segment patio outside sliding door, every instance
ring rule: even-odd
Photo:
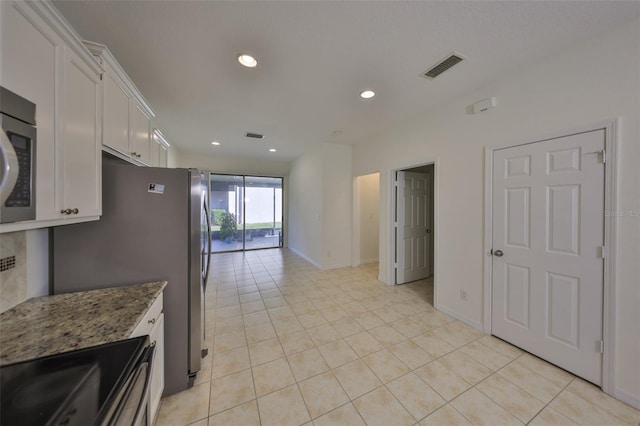
[[[210,194],[212,233],[212,252],[238,251],[282,246],[282,178],[210,174]]]
[[[244,214],[245,230],[244,235],[246,249],[282,247],[282,178],[245,176],[245,207]]]

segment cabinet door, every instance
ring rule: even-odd
[[[132,120],[131,149],[133,157],[146,164],[150,164],[150,120],[137,103],[133,99],[132,101],[134,104],[132,109],[133,115]]]
[[[1,85],[36,104],[37,139],[36,144],[36,220],[56,219],[60,216],[55,203],[56,186],[54,180],[56,170],[55,157],[55,136],[57,124],[55,111],[56,103],[56,85],[61,76],[56,65],[62,54],[61,41],[33,10],[24,3],[0,1],[0,48],[1,54],[0,67]]]
[[[160,143],[153,138],[152,139],[150,143],[150,166],[154,167],[158,167],[160,164]]]
[[[166,147],[162,145],[160,145],[160,152],[159,167],[164,167],[165,169],[168,165],[168,151]]]
[[[154,364],[152,370],[150,389],[150,414],[149,418],[152,424],[157,414],[164,387],[164,314],[160,314],[150,334],[150,341],[153,345],[155,341],[155,353]]]
[[[126,155],[130,155],[129,142],[129,98],[128,94],[122,87],[116,76],[108,70],[104,75],[103,83],[104,87],[104,99],[103,144]]]
[[[71,209],[75,212],[70,215],[61,213],[61,215],[71,218],[101,215],[101,154],[99,77],[79,58],[71,51],[66,52],[64,66],[64,89],[62,93],[61,112],[62,127],[59,141],[60,151],[61,193],[60,210]]]

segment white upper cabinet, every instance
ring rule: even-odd
[[[139,104],[132,99],[131,102],[130,109],[132,112],[132,120],[130,144],[131,151],[131,155],[136,157],[141,162],[147,165],[151,165],[150,160],[150,145],[151,141],[150,137],[151,129],[151,124],[150,119]]]
[[[138,165],[154,165],[150,150],[152,149],[151,122],[155,115],[148,103],[106,46],[85,40],[85,45],[102,65],[105,70],[102,83],[103,97],[103,136],[102,141],[104,150],[122,159]]]
[[[36,104],[36,124],[37,132],[35,170],[36,220],[0,225],[0,232],[9,232],[98,219],[101,213],[101,86],[99,77],[103,70],[83,45],[79,38],[49,2],[1,1],[0,9],[0,85]]]
[[[160,130],[154,128],[152,136],[151,150],[152,166],[167,168],[168,149],[170,145]]]
[[[131,96],[125,88],[124,83],[120,81],[116,73],[111,70],[109,64],[105,63],[104,66],[106,71],[103,77],[103,144],[109,146],[114,149],[125,155],[129,155],[129,100]]]
[[[151,139],[150,148],[150,166],[155,167],[159,167],[160,165],[160,143],[156,138],[154,134]]]
[[[65,57],[64,83],[65,91],[61,107],[61,120],[62,124],[59,162],[61,177],[59,181],[63,183],[59,189],[62,193],[59,206],[61,214],[68,216],[99,216],[101,212],[101,175],[95,172],[101,170],[101,152],[100,81],[98,76],[81,60],[72,51]]]
[[[160,145],[160,150],[159,167],[168,167],[168,149],[165,145]]]

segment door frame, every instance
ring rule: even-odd
[[[433,196],[432,215],[433,213],[433,227],[432,231],[433,245],[433,276],[432,274],[434,292],[433,297],[434,308],[438,309],[438,298],[439,276],[438,272],[439,220],[439,158],[438,157],[418,163],[388,169],[388,191],[387,216],[388,221],[385,225],[381,220],[381,226],[385,226],[389,231],[390,250],[387,257],[387,274],[385,282],[391,285],[395,285],[395,266],[396,262],[395,258],[396,250],[395,221],[395,214],[397,201],[395,195],[396,188],[395,183],[396,172],[418,167],[432,165],[434,166],[432,178]]]
[[[492,326],[491,322],[492,302],[492,258],[491,254],[493,229],[492,225],[493,217],[492,205],[493,193],[493,154],[496,150],[545,141],[561,137],[598,130],[605,130],[605,160],[604,207],[605,211],[615,211],[617,204],[617,150],[619,119],[612,119],[548,134],[535,138],[528,138],[516,142],[498,145],[484,146],[485,155],[484,164],[485,169],[484,208],[484,248],[483,252],[484,262],[483,292],[484,296],[483,305],[483,328],[486,333],[491,334]],[[617,239],[617,221],[615,215],[606,215],[604,217],[604,244],[606,248],[606,254],[604,259],[603,288],[603,305],[602,332],[604,345],[602,361],[602,390],[606,393],[611,395],[615,394],[615,317],[616,307],[615,298],[616,278],[615,274]]]

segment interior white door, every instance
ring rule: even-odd
[[[399,171],[397,175],[396,224],[396,284],[401,284],[425,278],[429,275],[430,243],[431,232],[429,228],[430,220],[430,193],[431,187],[430,176],[424,173],[407,172]]]
[[[493,161],[493,270],[492,293],[492,333],[595,384],[601,385],[602,363],[603,269],[602,249],[604,238],[604,130],[593,131],[495,151]]]

